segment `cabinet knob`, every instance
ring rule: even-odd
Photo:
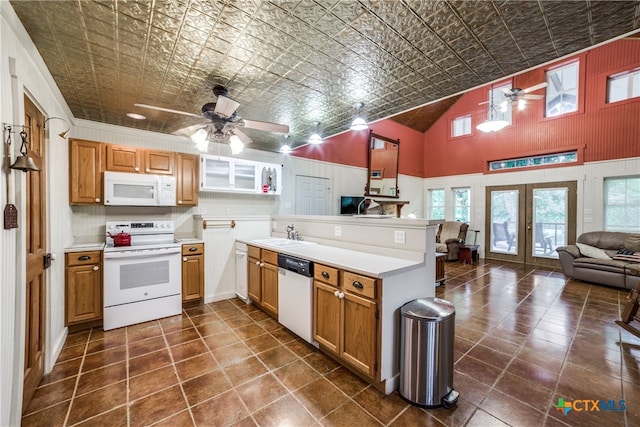
[[[135,171],[139,171],[139,167],[135,167],[134,169]]]
[[[182,204],[182,201],[180,200],[179,199],[177,203],[179,204]]]
[[[260,266],[260,261],[256,261],[256,265],[259,266]]]
[[[93,271],[97,271],[99,270],[99,266],[95,265],[94,267],[93,265]]]
[[[261,261],[259,265],[261,266],[259,267],[262,267],[264,266],[264,263],[262,262]]]
[[[101,200],[100,198],[95,198],[95,200],[94,198],[95,202],[99,203]]]
[[[186,262],[187,261],[187,257],[183,257],[183,262]]]
[[[337,289],[334,293],[334,296],[339,297],[340,293]]]
[[[339,292],[339,297],[340,299],[344,299],[345,295],[343,292]]]
[[[323,270],[321,274],[323,278],[328,279],[330,278],[330,276],[328,272]]]

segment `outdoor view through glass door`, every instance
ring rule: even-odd
[[[557,265],[558,255],[555,248],[575,241],[576,193],[576,182],[549,183],[486,187],[487,219],[486,258],[549,266]]]

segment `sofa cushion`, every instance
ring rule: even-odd
[[[445,253],[448,251],[447,244],[445,243],[436,243],[435,250],[436,248],[436,252],[441,252]]]
[[[602,231],[595,231],[593,232],[588,232],[581,234],[578,238],[577,242],[599,248],[605,250],[609,249],[612,250],[617,250],[623,248],[625,243],[625,240],[631,233]]]
[[[621,261],[609,259],[603,259],[588,257],[581,257],[574,260],[574,268],[585,268],[597,270],[613,272],[620,273],[624,273],[626,265],[628,265],[628,263]]]
[[[630,235],[625,238],[624,244],[624,248],[630,251],[636,252],[640,252],[640,235]]]
[[[603,249],[585,244],[581,243],[576,243],[582,255],[587,257],[606,260],[610,260],[611,258]]]
[[[627,262],[640,263],[640,252],[634,252],[630,250],[624,249],[620,249],[614,257],[612,257],[614,260],[627,261]]]

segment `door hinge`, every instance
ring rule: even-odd
[[[43,256],[43,269],[46,269],[50,267],[51,266],[52,258],[52,254],[50,253],[48,253]]]
[[[374,363],[374,372],[377,372],[378,370],[378,363],[376,363],[378,362]]]
[[[376,309],[375,312],[375,318],[378,319],[379,317],[379,310]]]

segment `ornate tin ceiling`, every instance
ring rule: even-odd
[[[640,24],[640,1],[588,1],[362,0],[273,1],[251,0],[159,0],[147,1],[111,0],[10,1],[33,40],[76,118],[166,133],[197,123],[190,117],[133,107],[136,102],[199,114],[202,105],[215,99],[211,89],[216,83],[228,87],[229,97],[241,103],[237,113],[243,118],[289,124],[292,146],[305,144],[317,121],[324,137],[346,130],[355,113],[354,104],[362,100],[369,121],[388,117],[557,58],[637,29]],[[254,141],[252,148],[276,151],[283,141],[283,136],[261,131],[245,130]],[[423,132],[430,115],[417,112],[404,115],[403,122]],[[144,114],[148,120],[136,121],[125,116],[129,111]]]

